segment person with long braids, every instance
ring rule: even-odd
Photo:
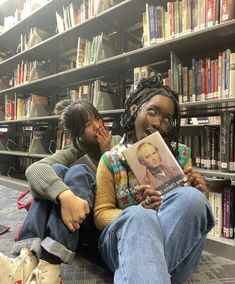
[[[187,279],[195,270],[203,248],[207,233],[214,226],[214,221],[210,206],[203,193],[206,189],[206,184],[203,176],[191,168],[190,149],[186,146],[178,143],[180,120],[180,110],[178,100],[178,94],[163,84],[161,76],[155,75],[139,82],[136,89],[130,95],[125,104],[125,110],[121,118],[121,122],[124,132],[123,140],[113,149],[103,154],[98,166],[96,180],[97,187],[94,211],[95,223],[98,229],[102,231],[98,247],[103,259],[114,274],[114,284],[154,284],[181,283]],[[152,188],[149,184],[140,185],[122,155],[122,150],[156,131],[159,131],[170,149],[184,170],[188,180],[185,186],[176,188],[162,196],[158,191]]]

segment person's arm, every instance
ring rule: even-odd
[[[41,197],[54,201],[58,201],[57,200],[58,195],[65,191],[68,187],[56,174],[52,167],[53,164],[58,163],[67,166],[71,165],[79,157],[78,152],[74,147],[70,147],[70,148],[58,151],[52,155],[34,163],[28,167],[25,174],[27,178],[30,187],[34,196]]]
[[[117,203],[115,190],[114,185],[114,179],[113,175],[106,165],[102,159],[101,159],[98,166],[97,171],[96,178],[97,188],[95,201],[94,212],[94,219],[96,227],[100,230],[102,230],[116,218],[123,210],[117,208]]]

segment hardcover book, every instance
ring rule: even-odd
[[[122,153],[131,169],[138,180],[140,184],[150,185],[150,186],[164,194],[171,190],[184,184],[187,179],[181,167],[175,158],[165,142],[161,136],[159,132],[156,132],[137,142],[124,150]]]

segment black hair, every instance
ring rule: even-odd
[[[177,152],[179,136],[180,118],[179,95],[169,87],[165,85],[163,85],[163,81],[160,75],[154,74],[148,78],[140,80],[135,90],[130,93],[125,103],[125,110],[121,117],[121,125],[124,131],[124,139],[123,143],[127,143],[127,141],[132,140],[136,143],[135,126],[135,120],[138,112],[144,103],[148,101],[156,95],[166,96],[172,99],[175,108],[175,112],[173,116],[173,127],[167,132],[163,136],[165,141],[172,152],[177,158],[178,154],[178,150]],[[176,141],[176,150],[173,149],[171,143]]]
[[[93,104],[89,102],[86,100],[76,100],[67,106],[64,110],[62,116],[62,123],[64,128],[70,132],[72,142],[75,148],[80,149],[82,149],[82,146],[81,141],[83,138],[85,130],[86,124],[90,117],[95,118],[102,119],[101,116],[98,111],[93,105]]]
[[[62,115],[64,110],[71,102],[69,99],[64,99],[59,101],[55,104],[55,106],[53,112],[56,115]]]

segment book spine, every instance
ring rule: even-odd
[[[150,44],[155,44],[156,42],[157,35],[156,26],[156,15],[155,10],[156,12],[155,6],[151,5],[149,7],[149,19],[150,35]]]
[[[230,172],[234,172],[235,168],[234,170],[234,152],[233,154],[234,148],[234,139],[235,141],[234,134],[234,126],[235,126],[232,122],[230,125],[230,133],[229,150],[229,170]]]
[[[220,157],[221,163],[221,171],[226,172],[229,170],[229,153],[230,137],[229,132],[230,128],[231,114],[228,112],[222,112],[221,115],[221,121],[220,140],[220,153],[221,159]]]
[[[231,53],[230,56],[230,60],[229,77],[229,97],[234,98],[235,98],[235,53]]]
[[[232,239],[234,239],[234,231],[235,221],[234,223],[235,219],[235,193],[234,188],[231,187],[230,190],[230,213],[231,211],[230,218],[230,224],[229,237]]]
[[[209,201],[211,208],[213,216],[215,216],[215,204],[214,199],[215,201],[215,196],[214,192],[210,191],[209,192],[208,201]],[[208,234],[212,236],[214,236],[215,232],[215,229],[214,226]]]
[[[222,194],[220,193],[214,193],[215,197],[215,216],[214,214],[215,220],[215,225],[214,229],[215,231],[214,235],[217,237],[221,237],[222,233],[222,201]]]

